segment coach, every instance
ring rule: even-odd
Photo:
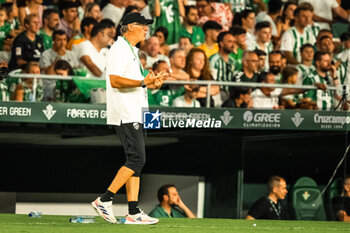
[[[166,76],[162,74],[155,76],[153,72],[144,70],[139,59],[136,44],[145,40],[148,29],[147,25],[153,23],[153,20],[147,19],[140,13],[128,13],[121,21],[121,35],[112,46],[107,56],[106,77],[107,99],[107,124],[114,125],[122,143],[126,157],[126,162],[120,169],[106,192],[91,203],[94,209],[107,221],[113,223],[117,223],[112,211],[112,201],[115,194],[124,184],[126,185],[129,213],[125,219],[125,224],[154,224],[158,222],[158,219],[152,218],[141,211],[138,207],[138,198],[140,182],[140,175],[146,159],[145,154],[144,131],[142,123],[142,110],[148,107],[147,88],[159,89],[163,83]]]

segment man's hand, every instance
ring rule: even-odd
[[[184,211],[188,218],[194,218],[196,217],[192,212],[183,202],[180,197],[180,195],[176,204],[180,207],[178,208],[180,208]]]
[[[164,82],[167,78],[170,75],[167,73],[162,73],[162,72],[156,75],[154,73],[151,69],[149,73],[146,77],[144,81],[144,82],[148,88],[154,89],[158,89],[162,86]]]
[[[330,65],[329,70],[330,73],[332,78],[336,78],[336,66],[334,65]]]
[[[320,90],[326,91],[327,90],[327,86],[324,84],[319,83],[315,83],[315,87],[316,85],[317,89],[322,89]]]

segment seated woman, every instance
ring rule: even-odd
[[[206,56],[204,51],[198,48],[192,48],[189,52],[186,58],[186,65],[185,70],[190,76],[190,80],[208,80],[206,81],[214,80],[210,70],[208,58]],[[205,85],[200,87],[196,95],[198,100],[201,104],[201,106],[206,106],[207,86]],[[210,89],[210,106],[213,107],[215,105],[213,96],[220,94],[220,87],[216,85],[212,85]]]
[[[25,78],[21,78],[11,83],[10,87],[11,99],[20,102],[26,101],[33,102],[40,102],[43,98],[43,86],[42,81],[41,79]],[[29,74],[40,74],[40,66],[38,62],[29,62],[26,67],[22,73]]]
[[[344,221],[349,222],[350,220],[350,176],[346,176],[344,179],[343,184],[343,189],[341,195],[332,199],[333,210],[336,217],[338,221]]]

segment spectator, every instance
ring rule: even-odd
[[[271,40],[271,26],[269,22],[268,21],[264,21],[257,23],[255,26],[255,36],[256,34],[255,40],[252,40],[248,41],[248,50],[253,51],[251,50],[259,49],[264,51],[267,55],[268,57],[271,52],[272,52],[274,48],[273,44]],[[266,59],[265,68],[267,70],[269,69],[269,65],[267,60]]]
[[[219,34],[222,29],[222,26],[215,21],[208,20],[203,26],[203,30],[205,35],[205,40],[203,44],[197,47],[203,50],[208,58],[209,58],[214,54],[218,52],[219,52],[219,46],[218,48],[217,38]]]
[[[68,0],[63,0],[62,2],[61,9],[63,17],[61,19],[59,23],[58,29],[61,30],[65,31],[66,34],[69,40],[77,34],[78,34],[80,27],[80,22],[78,16],[78,12],[77,8],[78,8],[77,2],[75,2]]]
[[[282,33],[288,30],[289,28],[294,26],[294,12],[296,9],[298,5],[296,2],[292,1],[289,1],[284,5],[282,14],[281,18],[282,24]]]
[[[159,218],[185,218],[183,217],[191,218],[195,218],[195,216],[189,208],[185,205],[181,199],[175,186],[175,185],[171,184],[167,184],[160,187],[158,191],[158,199],[160,203],[150,212],[149,216]]]
[[[146,45],[147,61],[146,67],[148,68],[152,67],[153,63],[154,63],[159,60],[165,60],[168,64],[170,67],[170,62],[168,57],[162,54],[160,54],[160,46],[159,39],[155,36],[151,36],[147,41]]]
[[[68,50],[66,50],[67,40],[67,36],[64,31],[60,30],[55,30],[52,36],[53,40],[53,45],[52,49],[47,49],[49,50],[44,51],[40,59],[40,68],[44,70],[45,73],[53,73],[53,68],[55,64],[56,61],[61,59],[66,61],[74,68],[78,66],[78,62],[76,58],[76,56],[72,51]]]
[[[7,22],[8,16],[7,12],[5,7],[1,6],[0,7],[0,50],[3,50],[4,42],[4,41],[8,35],[9,35],[11,31],[11,27],[10,23]]]
[[[57,80],[55,84],[55,99],[53,100],[60,102],[67,102],[84,103],[88,102],[88,100],[79,90],[76,86],[73,80]],[[59,75],[66,76],[70,76],[74,75],[73,70],[73,69],[67,61],[63,60],[57,60],[55,63],[53,70],[54,70],[54,74]]]
[[[43,4],[43,0],[26,0],[25,3],[25,5],[18,8],[18,13],[19,17],[20,25],[25,28],[25,23],[24,21],[27,15],[34,14],[38,16],[39,18],[39,27],[41,27],[43,22],[42,20],[43,16],[43,12],[45,9],[45,7],[41,4]]]
[[[258,82],[258,72],[257,74],[259,59],[257,53],[254,51],[245,51],[243,55],[242,62],[242,71],[239,71],[235,73],[234,80],[237,82]]]
[[[293,67],[287,67],[283,70],[281,83],[286,84],[297,84],[298,80],[298,69],[297,69]],[[282,105],[287,109],[295,109],[300,102],[301,99],[299,95],[287,95],[282,97]]]
[[[202,25],[207,21],[210,20],[216,21],[218,23],[222,26],[224,30],[228,30],[231,26],[232,25],[233,15],[231,10],[229,6],[223,3],[214,2],[207,0],[197,0],[196,3],[199,15],[199,24]]]
[[[145,18],[149,19],[153,17],[152,16],[150,12],[150,9],[148,4],[148,0],[134,0],[133,4],[138,7],[139,12],[145,16]]]
[[[76,48],[76,54],[82,65],[88,70],[87,77],[94,77],[105,78],[104,74],[106,66],[106,60],[108,51],[107,47],[110,40],[113,36],[112,33],[112,29],[108,27],[108,25],[100,23],[97,23],[93,28],[90,36],[90,40],[87,40],[79,44]]]
[[[249,9],[244,9],[240,14],[240,24],[238,24],[242,26],[242,28],[246,30],[246,35],[247,41],[253,40],[255,36],[254,35],[254,30],[256,22],[256,15],[254,11]]]
[[[299,5],[297,9],[294,11],[295,21],[295,25],[289,29],[283,34],[281,42],[281,49],[284,53],[286,55],[287,61],[290,64],[296,65],[301,62],[300,49],[301,46],[306,43],[314,44],[316,41],[316,39],[312,33],[307,28],[311,19],[313,15],[313,10],[312,6],[308,3],[304,3]]]
[[[109,41],[108,44],[108,48],[110,48],[113,44],[115,40],[113,39],[116,38],[116,26],[113,21],[107,18],[105,19],[103,19],[99,22],[102,24],[106,24],[108,29],[109,27],[111,30],[111,36],[112,36]]]
[[[187,5],[187,0],[175,0],[171,1],[161,0],[151,0],[149,3],[150,10],[153,17],[154,17],[155,21],[153,25],[155,29],[161,26],[168,28],[168,37],[166,43],[170,45],[175,43],[179,41],[180,36],[179,32],[181,25],[180,17],[185,17],[185,10],[184,6]]]
[[[335,52],[335,46],[332,39],[331,38],[327,36],[323,36],[320,40],[318,44],[318,50],[321,51],[326,52],[330,54],[332,63],[334,63],[336,70],[336,75],[339,80],[340,84],[344,84],[345,79],[347,74],[346,69],[346,65],[343,64],[340,60],[336,60],[335,57],[334,50]]]
[[[189,80],[189,76],[184,70],[184,69],[186,65],[186,54],[184,50],[182,49],[175,49],[171,50],[169,55],[171,67],[171,71],[170,76],[168,79],[169,80],[180,80],[187,81]]]
[[[280,201],[286,198],[287,192],[287,187],[285,179],[279,176],[273,176],[269,178],[268,185],[268,194],[255,202],[249,211],[246,219],[250,220],[259,219],[284,220],[288,220],[288,213]]]
[[[186,107],[197,108],[201,107],[200,101],[196,100],[197,96],[197,92],[199,91],[199,87],[200,86],[191,84],[192,85],[186,85],[184,86],[185,90],[185,94],[174,99],[173,104],[171,104],[175,107]]]
[[[251,88],[241,87],[239,88],[230,88],[230,95],[229,99],[224,102],[222,106],[222,107],[231,108],[252,108],[253,104],[251,96]]]
[[[78,9],[78,16],[80,21],[85,17],[86,7],[89,3],[93,3],[95,1],[93,0],[79,0],[79,4],[80,2]]]
[[[314,57],[314,62],[316,69],[315,71],[309,73],[309,75],[304,79],[303,84],[306,85],[310,85],[318,83],[325,85],[331,86],[335,86],[339,84],[339,81],[336,75],[336,70],[335,66],[331,64],[331,57],[329,53],[325,52],[317,51]],[[311,100],[316,102],[319,110],[332,110],[334,101],[334,95],[333,91],[329,90],[308,90],[304,95],[304,97],[309,97]]]
[[[168,35],[168,29],[164,27],[161,26],[155,30],[154,37],[155,35],[158,39],[161,47],[160,49],[160,53],[166,56],[170,55],[169,54],[170,49],[168,44],[166,44],[166,42]]]
[[[12,94],[12,99],[19,102],[27,101],[32,102],[40,102],[43,98],[43,89],[42,80],[40,79],[26,78],[21,78],[23,79],[18,79],[18,81],[16,85],[15,86],[11,85],[11,88],[15,89],[14,90]],[[30,74],[40,74],[40,67],[38,62],[29,62],[26,67],[23,71],[23,73]]]
[[[334,23],[333,22],[333,14],[339,17],[348,22],[349,20],[349,14],[341,7],[337,1],[338,0],[299,0],[299,5],[305,2],[310,3],[313,7],[315,12],[314,19],[319,25],[321,29],[330,29],[330,24]]]
[[[219,52],[215,54],[210,57],[210,66],[212,71],[213,77],[216,81],[224,81],[229,82],[234,80],[234,74],[236,62],[229,54],[233,52],[235,40],[235,38],[230,31],[223,31],[225,32],[221,32],[218,36]],[[228,91],[228,86],[223,87],[224,91]]]
[[[313,64],[314,53],[314,49],[312,45],[310,44],[303,44],[300,49],[301,59],[301,63],[295,67],[298,69],[298,79],[297,83],[300,84],[302,84],[303,80],[306,78],[309,73],[314,71],[315,70],[315,66]]]
[[[180,37],[184,37],[183,36],[191,38],[191,40],[192,44],[196,47],[204,43],[205,36],[203,31],[202,28],[196,26],[198,23],[199,16],[198,15],[198,11],[196,7],[194,6],[186,6],[185,9],[185,13],[184,22],[179,31]]]
[[[259,61],[258,65],[258,69],[257,73],[259,73],[259,74],[264,71],[265,71],[266,64],[267,58],[266,59],[267,53],[266,55],[265,51],[264,51],[257,49],[255,51],[258,57]]]
[[[23,68],[31,61],[39,61],[44,48],[42,39],[37,34],[39,30],[39,17],[33,14],[30,14],[25,18],[24,23],[26,30],[17,36],[14,41],[11,52],[12,54],[11,59],[9,65],[10,70],[19,68]]]
[[[84,16],[83,18],[90,17],[94,18],[97,22],[100,22],[102,19],[102,15],[100,7],[101,6],[97,3],[93,2],[86,4]],[[82,18],[81,20],[83,20]]]
[[[182,37],[179,39],[178,48],[183,49],[185,50],[186,54],[186,56],[193,47],[192,42],[191,44],[191,39],[187,37]]]
[[[321,38],[325,36],[327,36],[331,38],[333,41],[333,35],[331,30],[327,29],[321,29],[318,34],[316,38],[316,45],[317,47],[321,46],[319,44]]]
[[[56,74],[54,69],[56,62],[63,59],[68,62],[70,66],[77,67],[78,63],[76,56],[72,51],[66,49],[67,41],[67,37],[64,31],[60,30],[55,30],[52,36],[53,40],[53,47],[43,52],[43,53],[40,59],[40,67],[45,73],[50,74]],[[45,101],[54,101],[56,98],[55,94],[56,84],[56,80],[45,79],[43,82],[44,93],[44,97],[43,97]]]
[[[7,77],[1,76],[0,77],[0,101],[8,101],[10,100],[9,91],[9,81]],[[7,74],[8,70],[8,66],[6,62],[4,61],[0,61],[0,66],[1,72],[2,74],[3,69],[7,69],[6,72]]]
[[[71,39],[69,41],[67,45],[67,49],[69,50],[73,50],[75,46],[76,46],[85,41],[90,39],[90,35],[93,28],[97,22],[97,20],[91,17],[85,17],[81,22],[81,32],[79,35],[75,36]]]
[[[279,51],[278,50],[276,51],[277,50],[273,51],[269,54],[269,71],[273,74],[274,74],[276,83],[279,83],[282,77],[283,66],[282,57],[283,59],[283,54]]]
[[[262,11],[266,10],[266,6],[263,0],[255,0],[251,1],[241,0],[221,0],[220,2],[228,4],[230,4],[231,8],[233,13],[236,14],[240,13],[246,9],[253,9],[254,5],[255,4],[256,4],[258,8],[257,11]]]
[[[343,181],[343,189],[340,196],[334,197],[332,200],[333,211],[338,221],[350,222],[350,176],[346,176]]]
[[[274,41],[278,41],[280,38],[282,28],[282,24],[278,23],[278,19],[281,17],[282,9],[283,4],[281,0],[270,0],[268,4],[268,12],[264,11],[260,12],[257,16],[256,18],[256,22],[266,21],[270,22],[271,26],[273,39]]]
[[[266,87],[262,87],[255,89],[251,94],[253,102],[253,107],[259,109],[278,109],[280,108],[279,103],[279,96],[280,96],[282,92],[282,88]],[[271,73],[267,73],[263,72],[265,73],[260,74],[258,81],[259,83],[263,83],[274,84],[276,83],[274,75]]]
[[[235,41],[234,45],[233,52],[230,53],[230,57],[234,58],[235,62],[236,60],[235,70],[241,70],[242,60],[242,56],[247,47],[246,38],[246,30],[239,26],[235,26],[230,29],[230,30],[234,37],[235,37]]]
[[[18,17],[18,8],[16,3],[12,2],[6,2],[0,5],[5,8],[7,13],[8,19],[7,17],[7,22],[10,23],[11,27],[11,30],[16,30],[17,32],[16,36],[20,31],[20,23]]]
[[[205,54],[204,51],[198,48],[192,48],[188,54],[186,58],[186,64],[185,71],[190,75],[190,79],[195,80],[204,80],[208,81],[213,80],[213,77],[210,70],[209,63],[208,59]],[[201,86],[197,94],[197,98],[200,102],[202,106],[206,106],[207,87],[205,86]],[[211,98],[210,106],[214,106],[214,100],[212,97],[217,95],[221,92],[219,86],[213,85],[209,91]],[[216,105],[220,104],[221,106],[220,100]]]
[[[112,20],[115,24],[115,25],[119,25],[126,7],[127,7],[128,3],[128,1],[122,0],[109,0],[109,2],[102,10],[102,14],[103,18],[108,18]]]
[[[52,48],[53,41],[52,40],[52,35],[55,30],[57,30],[60,20],[59,13],[56,11],[52,9],[46,9],[43,13],[43,25],[38,34],[42,39],[43,41],[44,46],[44,50],[46,50]]]
[[[184,87],[176,88],[170,88],[169,85],[164,85],[159,89],[148,89],[148,99],[149,105],[160,106],[168,107],[173,105],[173,100],[179,96],[183,95],[184,91]],[[169,74],[170,70],[169,66],[166,61],[162,60],[159,60],[153,64],[152,69],[154,71],[155,75],[157,75],[161,73],[165,73]]]
[[[349,61],[350,57],[350,32],[346,32],[342,34],[340,38],[342,45],[343,51],[336,55],[336,58],[344,63]]]

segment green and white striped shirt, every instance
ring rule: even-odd
[[[310,72],[315,71],[315,69],[316,69],[314,65],[308,66],[304,64],[300,63],[302,64],[297,65],[296,67],[298,70],[298,82],[296,83],[301,84],[302,84],[304,79],[305,79]]]
[[[8,83],[7,85],[6,80],[6,79],[5,79],[1,81],[0,82],[0,101],[9,101]]]
[[[222,0],[219,2],[226,3],[230,3],[231,5],[231,9],[234,13],[238,13],[242,11],[247,7],[247,3],[245,3],[250,1],[244,0]]]
[[[301,62],[300,47],[304,44],[309,43],[313,45],[316,43],[316,39],[312,32],[307,28],[304,29],[303,34],[302,34],[297,30],[295,26],[285,31],[282,37],[281,48],[282,51],[286,51],[291,52],[293,53],[293,57],[299,62]]]
[[[266,54],[267,59],[265,61],[265,70],[268,70],[269,68],[269,64],[268,59],[269,55],[274,49],[273,43],[270,41],[271,42],[266,42],[264,48],[259,47],[259,46],[256,40],[250,41],[247,40],[247,49],[248,51],[252,51],[258,49],[263,50],[267,55]]]
[[[210,67],[212,71],[212,74],[215,80],[220,81],[233,81],[234,79],[234,74],[236,62],[235,59],[230,56],[229,55],[228,62],[225,62],[223,58],[221,57],[219,53],[216,53],[210,57]],[[228,90],[228,87],[224,87],[225,90]]]
[[[316,89],[318,90],[312,89],[314,90],[308,90],[308,91],[304,93],[304,97],[309,97],[313,101],[315,101],[319,110],[332,110],[334,102],[334,95],[333,91],[329,90],[324,91],[322,90]],[[308,76],[304,79],[303,84],[304,85],[313,85],[317,83],[325,84],[330,86],[331,85],[332,85],[330,77],[323,77],[318,74],[316,70],[311,72],[310,72]]]

